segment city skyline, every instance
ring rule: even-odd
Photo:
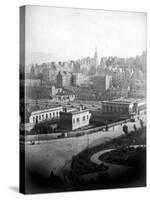
[[[143,50],[146,50],[146,14],[142,13],[113,11],[96,10],[92,10],[65,8],[47,7],[27,6],[26,11],[26,65],[30,64],[46,62],[57,61],[77,60],[81,58],[89,56],[93,58],[95,49],[97,47],[99,59],[101,57],[115,56],[120,57],[134,57],[141,54]]]

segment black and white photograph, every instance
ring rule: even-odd
[[[20,84],[19,120],[20,134],[19,138],[20,152],[20,192],[26,194],[50,193],[76,191],[99,190],[109,189],[146,187],[146,150],[147,108],[146,92],[147,62],[147,16],[146,12],[117,11],[94,9],[26,5],[20,7],[20,53],[19,74]]]

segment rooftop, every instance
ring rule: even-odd
[[[123,101],[119,100],[121,101],[115,100],[116,101],[112,100],[114,101],[102,101],[102,103],[116,104],[129,104],[133,102],[127,101]]]
[[[133,102],[137,102],[145,100],[146,99],[133,98],[117,98],[119,99],[115,99],[112,101],[125,102],[131,102],[129,103]]]
[[[61,95],[62,96],[69,95],[73,95],[74,94],[73,91],[68,90],[64,90],[62,91],[58,91],[56,95]]]
[[[63,113],[68,114],[76,114],[86,112],[90,110],[86,108],[82,108],[80,107],[78,108],[67,109],[66,111],[63,111]]]
[[[50,105],[44,106],[40,106],[36,105],[38,106],[34,106],[30,108],[30,112],[44,111],[45,111],[56,108],[63,107],[60,105]]]

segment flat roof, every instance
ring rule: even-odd
[[[117,98],[119,99],[115,99],[111,101],[105,100],[107,101],[102,101],[102,103],[107,103],[114,104],[112,103],[121,104],[128,104],[138,102],[146,100],[145,99],[131,98]]]
[[[30,112],[32,113],[40,111],[44,111],[42,112],[49,110],[57,108],[62,108],[62,106],[60,105],[48,105],[47,107],[45,106],[46,107],[35,106],[30,108]]]
[[[130,104],[134,102],[126,101],[102,101],[102,103],[115,104]]]
[[[73,91],[65,90],[64,90],[60,92],[59,91],[55,94],[58,95],[64,96],[67,95],[74,95]]]
[[[61,113],[66,114],[70,115],[69,114],[75,115],[74,114],[84,113],[82,112],[88,112],[90,110],[88,109],[77,110],[79,109],[67,112],[62,111]]]
[[[130,102],[135,102],[144,101],[146,99],[142,98],[143,99],[139,98],[117,98],[119,99],[115,99],[112,101],[117,101]]]

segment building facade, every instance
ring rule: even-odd
[[[98,76],[93,76],[91,79],[91,80],[93,83],[94,88],[98,91],[102,93],[106,92],[111,86],[111,83],[112,77],[108,75],[103,75],[105,76],[101,75],[103,76],[100,75],[96,75]]]
[[[96,110],[93,110],[92,113],[92,122],[97,123],[101,123],[105,124],[107,122],[109,123],[121,120],[128,119],[132,116],[136,114],[137,112],[137,103],[136,101],[118,100],[113,100],[111,101],[102,101],[101,104],[101,108]]]
[[[84,83],[85,79],[86,79],[84,75],[85,74],[79,73],[73,73],[72,78],[72,85],[75,86],[79,86]]]
[[[63,112],[60,112],[60,125],[61,129],[66,130],[75,130],[83,127],[89,125],[91,115],[89,111],[90,110],[80,108],[79,110],[67,111],[67,110]]]
[[[68,90],[58,90],[58,91],[55,95],[53,99],[58,102],[68,102],[76,100],[75,99],[75,94],[72,92]]]
[[[51,106],[53,107],[42,109],[36,109],[30,112],[29,121],[29,123],[38,123],[46,120],[59,119],[60,117],[60,111],[61,113],[63,109],[62,106]]]
[[[103,115],[105,113],[109,114],[113,113],[126,114],[126,115],[130,114],[134,112],[134,104],[132,102],[122,101],[103,101],[102,104],[102,111]]]
[[[72,85],[72,73],[65,71],[61,71],[63,72],[59,72],[57,75],[57,83],[56,84],[58,88],[62,88],[63,87]]]
[[[43,68],[43,81],[47,82],[48,83],[56,83],[57,71],[55,66],[51,66],[50,68],[47,67]]]

